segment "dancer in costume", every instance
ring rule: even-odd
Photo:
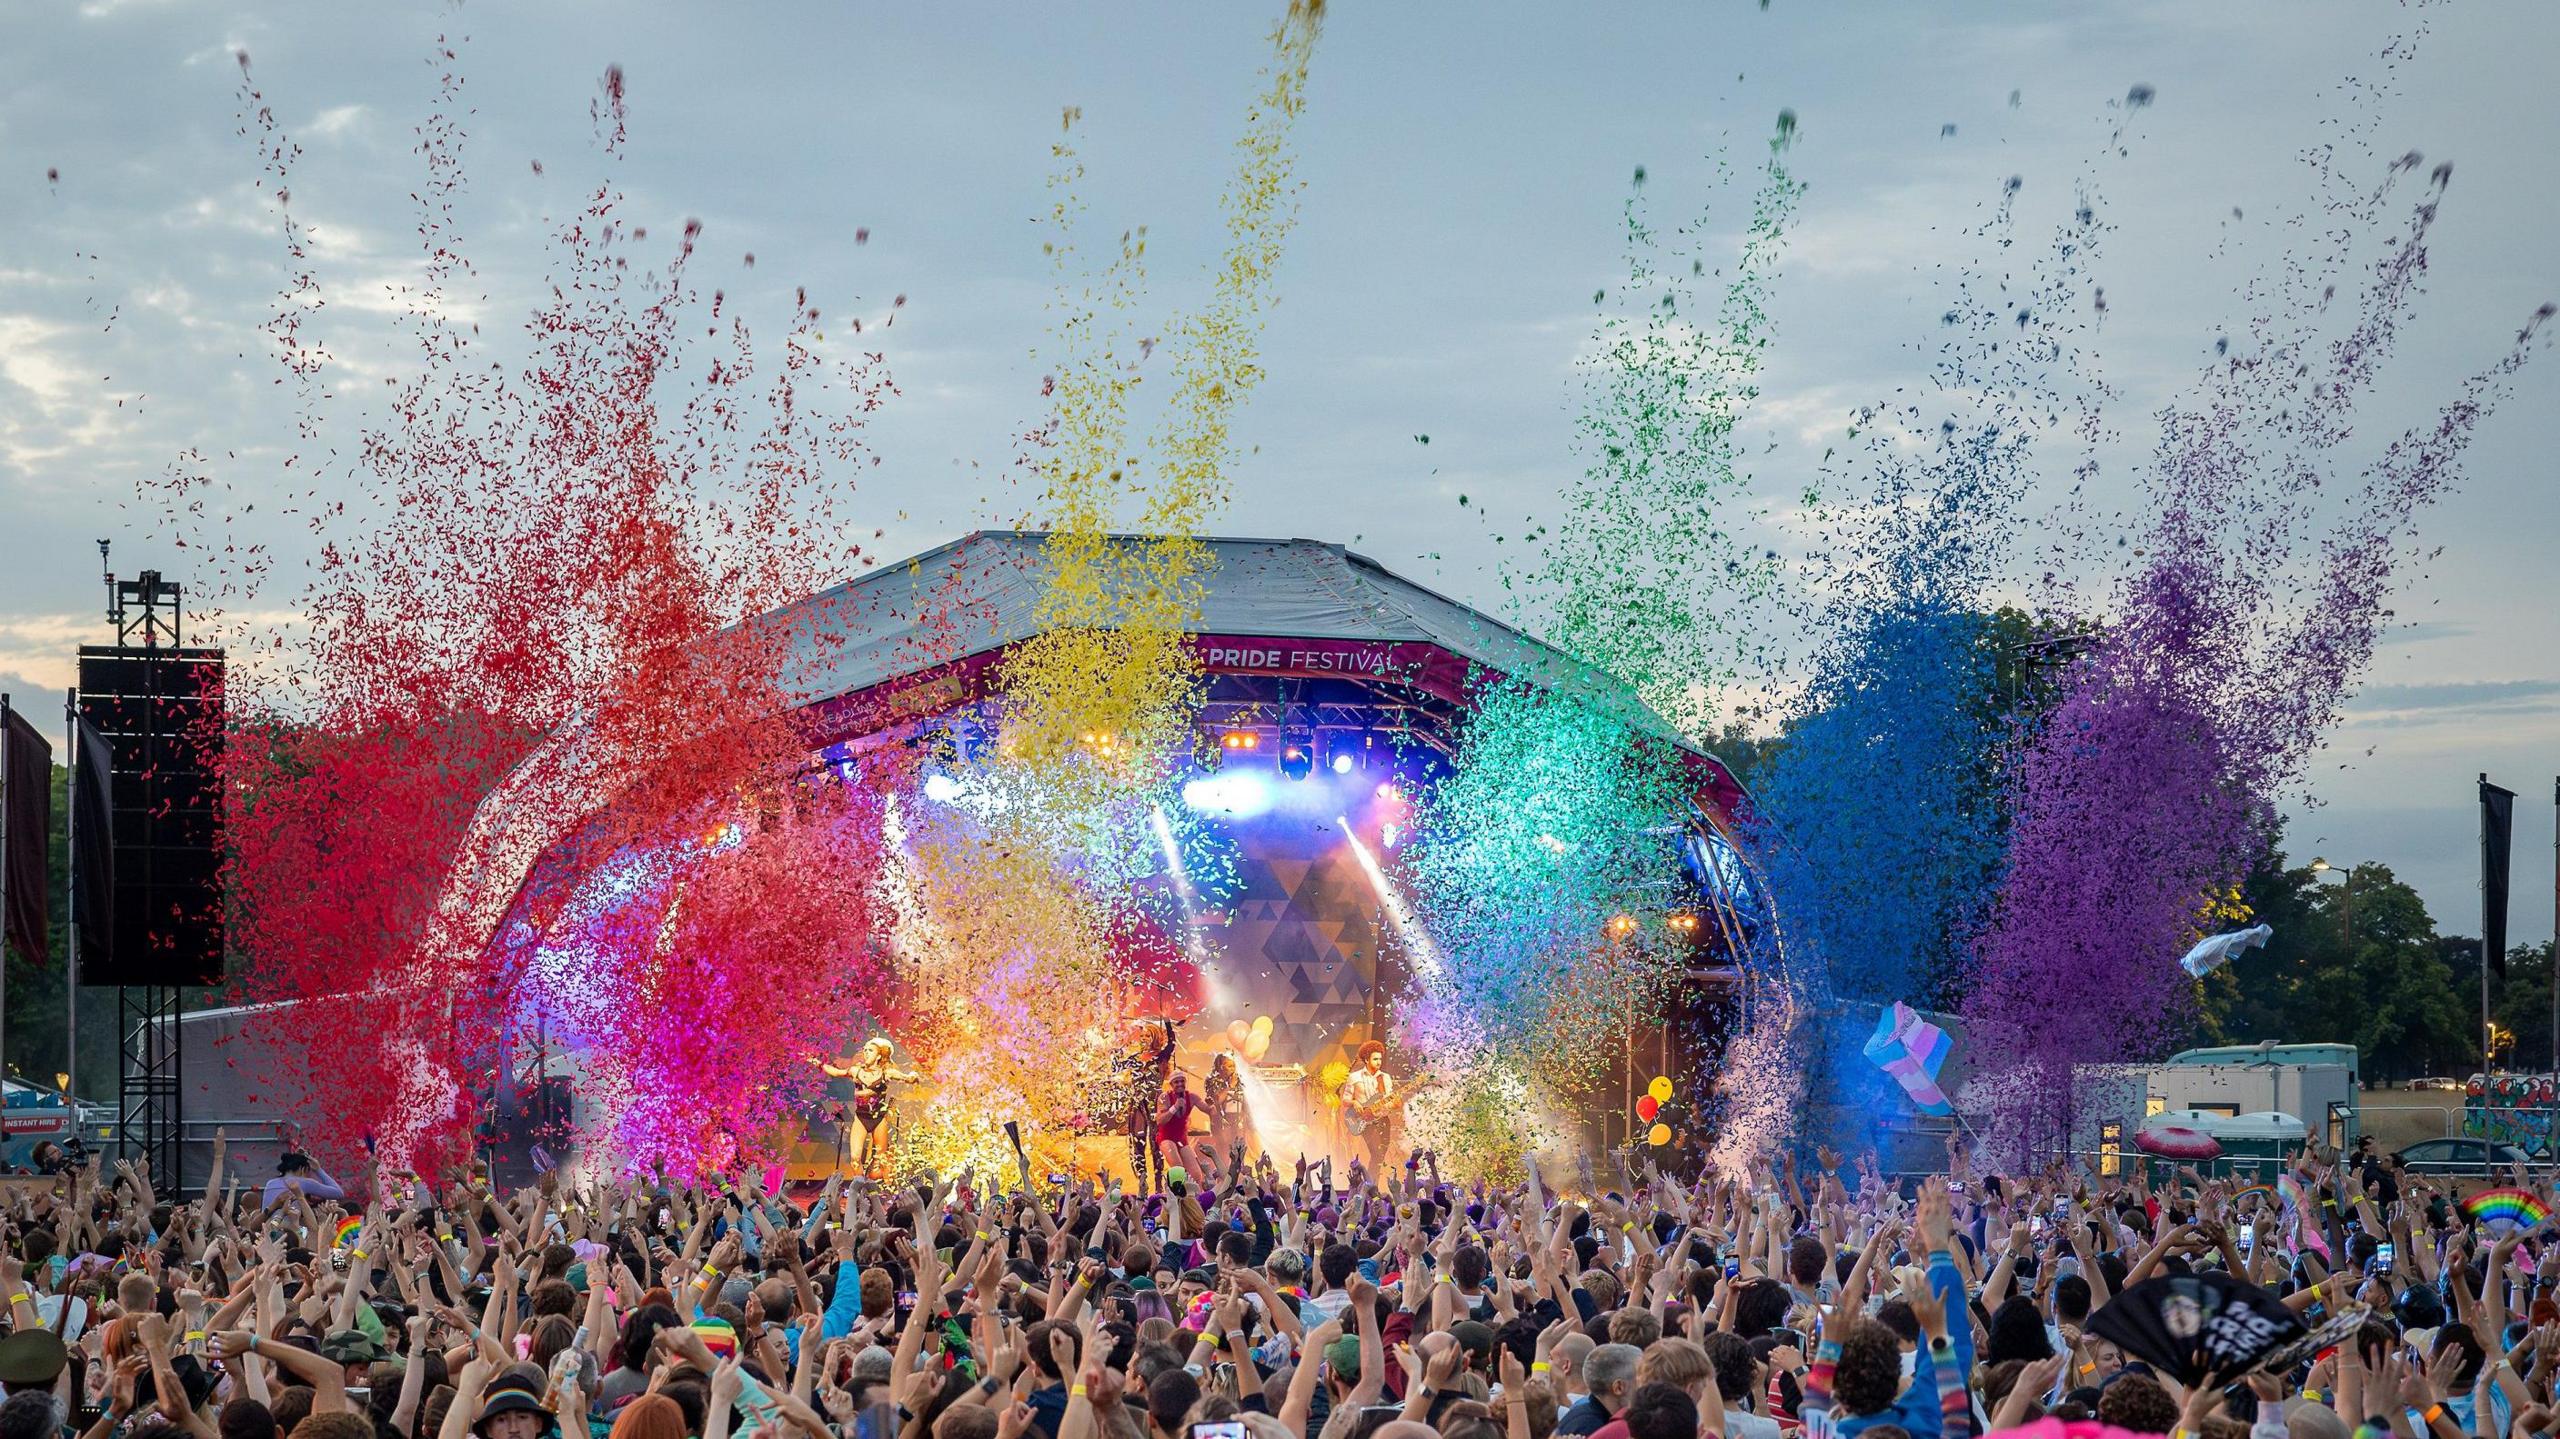
[[[879,1141],[879,1129],[890,1110],[890,1088],[893,1083],[914,1084],[923,1078],[917,1071],[898,1068],[892,1063],[893,1045],[887,1037],[876,1037],[867,1041],[854,1061],[821,1060],[816,1062],[828,1076],[848,1080],[853,1088],[852,1109],[864,1135],[859,1161],[862,1172],[875,1178],[885,1178],[885,1149]]]
[[[1247,1143],[1249,1123],[1239,1065],[1233,1052],[1221,1052],[1214,1057],[1203,1087],[1205,1109],[1211,1125],[1210,1142],[1213,1150],[1234,1163]]]
[[[1156,1142],[1158,1097],[1164,1089],[1176,1046],[1176,1025],[1169,1019],[1161,1019],[1159,1032],[1122,1054],[1115,1063],[1104,1111],[1111,1114],[1128,1139],[1134,1181],[1142,1190],[1153,1186],[1163,1166]]]

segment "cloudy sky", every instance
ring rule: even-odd
[[[2064,218],[2076,179],[2100,178],[2116,229],[2098,271],[2112,303],[2103,366],[2131,445],[2241,315],[2237,287],[2281,254],[2277,221],[2311,202],[2301,155],[2348,113],[2371,113],[2375,148],[2456,162],[2427,297],[2377,405],[2377,434],[2406,422],[2560,290],[2560,92],[2548,81],[2560,10],[2536,0],[2407,7],[2378,0],[1927,5],[1800,0],[1581,5],[1334,0],[1300,137],[1305,193],[1227,531],[1340,539],[1464,598],[1494,601],[1492,529],[1456,500],[1505,516],[1537,512],[1573,467],[1574,364],[1619,254],[1619,207],[1637,165],[1668,221],[1713,199],[1716,156],[1750,160],[1781,108],[1801,119],[1798,171],[1811,185],[1773,306],[1780,337],[1751,437],[1764,490],[1796,493],[1852,407],[1924,379],[1947,274],[1987,259],[1972,230],[2012,174],[2028,233]],[[688,216],[707,225],[697,274],[776,326],[795,284],[836,315],[910,300],[883,342],[902,391],[874,429],[883,460],[845,505],[896,555],[1020,513],[999,475],[1038,403],[1047,278],[1034,224],[1059,109],[1082,106],[1091,211],[1101,223],[1149,225],[1160,302],[1178,304],[1218,244],[1216,201],[1273,6],[1247,2],[1060,6],[813,0],[708,7],[651,0],[533,0],[460,6],[285,0],[50,0],[0,10],[0,689],[56,695],[99,624],[95,538],[114,537],[118,567],[190,573],[134,492],[191,446],[248,502],[275,486],[293,425],[261,332],[285,275],[253,148],[240,134],[238,50],[303,153],[293,186],[328,307],[314,328],[333,356],[325,438],[347,455],[395,363],[390,288],[415,276],[413,130],[433,100],[432,37],[457,34],[472,107],[462,227],[481,280],[463,311],[495,330],[524,315],[541,274],[543,235],[599,178],[587,108],[608,62],[629,74],[633,143],[618,172],[633,220],[671,237]],[[2437,555],[2407,583],[2395,628],[2292,829],[2296,853],[2386,862],[2419,885],[2448,929],[2477,925],[2472,774],[2484,768],[2521,791],[2518,936],[2551,933],[2549,777],[2560,770],[2560,627],[2553,592],[2560,373],[2542,363],[2480,437],[2466,488],[2426,520]],[[2428,33],[2379,106],[2346,105],[2336,86],[2416,24]],[[2112,104],[2138,83],[2156,90],[2121,158],[2105,153]],[[307,540],[269,507],[234,524],[298,564]]]

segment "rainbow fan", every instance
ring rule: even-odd
[[[2244,1199],[2252,1195],[2263,1196],[2263,1208],[2274,1209],[2280,1201],[2275,1187],[2270,1183],[2256,1183],[2235,1191],[2230,1197],[2230,1204],[2236,1210]]]
[[[350,1216],[339,1221],[334,1233],[334,1244],[341,1249],[354,1249],[361,1232],[362,1224],[360,1217]]]
[[[2541,1224],[2550,1215],[2547,1206],[2530,1191],[2512,1186],[2479,1191],[2462,1202],[2460,1207],[2466,1216],[2485,1227],[2502,1223],[2517,1231],[2529,1230]]]

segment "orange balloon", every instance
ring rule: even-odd
[[[1647,1133],[1647,1144],[1657,1147],[1666,1146],[1671,1142],[1672,1132],[1667,1124],[1655,1123]]]

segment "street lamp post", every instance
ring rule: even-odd
[[[2315,857],[2308,866],[2316,882],[2323,876],[2334,873],[2341,878],[2341,902],[2343,937],[2352,958],[2352,903],[2356,864],[2351,864],[2344,870],[2337,869],[2324,858]]]

